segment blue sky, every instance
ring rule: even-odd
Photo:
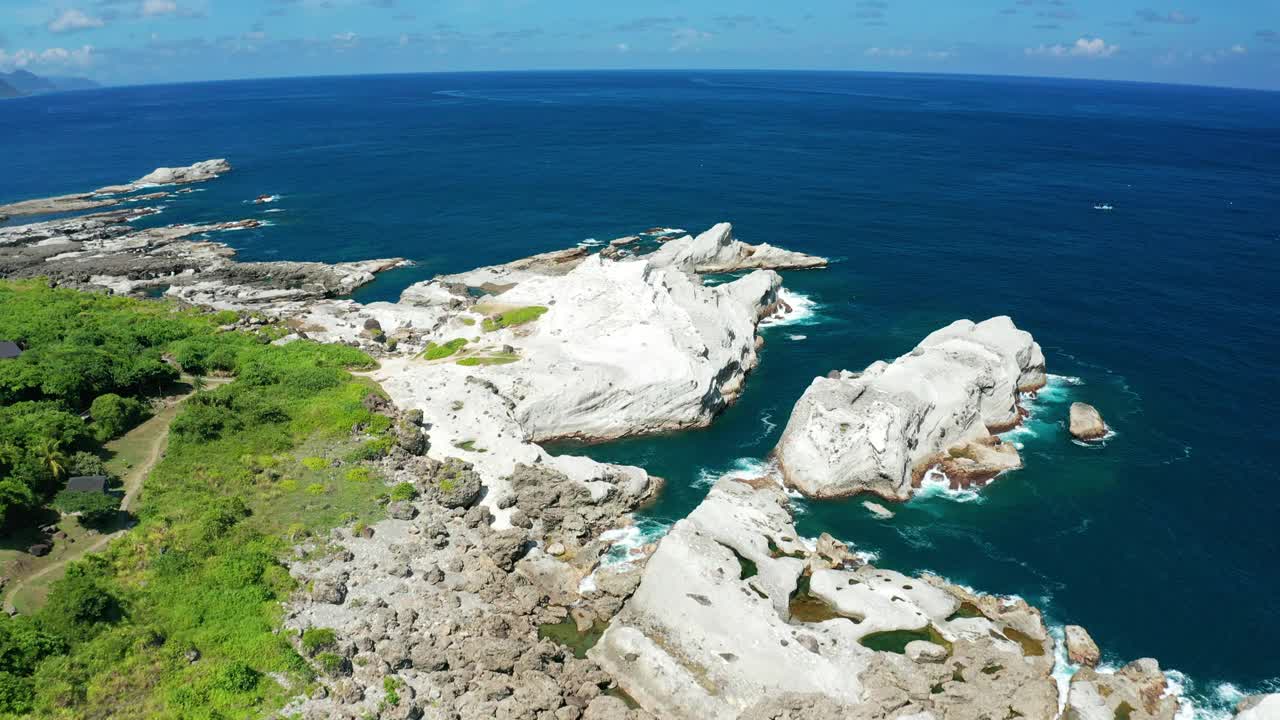
[[[1280,89],[1280,0],[1061,0],[853,0],[718,2],[710,0],[652,0],[642,3],[571,0],[0,0],[0,71],[22,67],[40,73],[85,75],[106,83],[123,84],[299,75],[501,69],[640,68],[802,68],[924,72],[1019,74],[1209,84]]]

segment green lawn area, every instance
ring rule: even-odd
[[[544,306],[524,306],[490,315],[482,321],[482,327],[485,331],[489,332],[516,326],[535,321],[550,309]]]

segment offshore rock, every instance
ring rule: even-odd
[[[1081,402],[1073,402],[1070,407],[1069,422],[1069,429],[1072,436],[1079,440],[1085,441],[1096,440],[1106,436],[1108,429],[1098,410],[1091,405]]]
[[[1015,448],[1000,446],[991,434],[1014,427],[1020,420],[1019,394],[1039,387],[1044,381],[1044,356],[1030,334],[1016,328],[1007,316],[981,322],[959,321],[928,336],[911,352],[889,363],[878,361],[860,373],[843,372],[815,379],[796,405],[775,453],[787,484],[810,497],[828,498],[870,492],[895,501],[910,498],[926,470],[939,463],[978,485],[1005,470],[1021,466]]]

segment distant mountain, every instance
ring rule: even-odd
[[[86,89],[100,87],[97,83],[85,78],[52,76],[42,77],[25,70],[16,70],[8,73],[0,72],[0,97],[10,97],[51,92]]]

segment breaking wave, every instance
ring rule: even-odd
[[[820,322],[822,318],[817,312],[819,304],[808,296],[792,291],[786,288],[781,288],[778,293],[778,299],[791,308],[790,312],[778,312],[764,319],[760,324],[765,327],[784,326],[797,326],[812,325]]]
[[[961,503],[981,503],[986,500],[977,489],[951,489],[948,476],[937,467],[928,469],[923,478],[921,486],[913,496],[911,502],[936,498]]]

